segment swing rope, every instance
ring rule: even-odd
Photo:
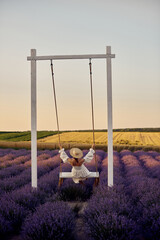
[[[55,84],[54,77],[53,64],[51,59],[51,67],[52,81],[53,85],[54,99],[55,106],[56,116],[57,127],[58,133],[58,142],[60,146],[60,134],[59,127],[58,112],[57,103],[56,99],[56,95]],[[60,161],[60,172],[62,172],[61,158]]]
[[[92,84],[93,86],[92,81],[92,66],[91,57],[89,60],[90,79],[90,84],[91,96],[91,100],[92,116],[92,121],[93,137],[93,142],[95,148],[95,137],[94,120],[94,115],[93,98],[93,89]],[[58,132],[58,142],[60,146],[60,133],[59,128],[58,111],[56,98],[56,94],[55,85],[54,77],[53,64],[51,59],[51,69],[52,79],[53,87],[54,99],[56,115],[57,128]],[[96,172],[98,172],[97,162],[96,153],[96,148],[95,150],[95,156],[94,154],[95,160],[95,164]],[[61,158],[60,161],[60,172],[62,172]]]
[[[90,57],[89,62],[90,77],[90,83],[91,97],[91,101],[92,115],[92,122],[93,136],[93,143],[95,147],[95,135],[94,120],[94,114],[93,99],[93,91],[92,76],[92,64],[91,59]],[[94,154],[95,158],[95,164],[96,172],[98,172],[97,162],[96,153],[96,147],[95,149],[95,156]]]

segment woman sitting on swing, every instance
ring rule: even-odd
[[[69,158],[69,157],[64,150],[61,145],[59,145],[60,149],[59,151],[60,155],[60,158],[64,161],[62,162],[67,163],[71,164],[72,168],[72,174],[73,178],[72,178],[75,183],[79,183],[83,185],[84,185],[83,181],[87,179],[87,178],[91,173],[84,165],[83,163],[87,162],[91,162],[92,159],[95,152],[93,148],[94,148],[94,144],[93,144],[89,151],[83,159],[83,152],[78,148],[74,148],[70,149],[70,155],[74,158]]]

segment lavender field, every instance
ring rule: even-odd
[[[153,151],[138,151],[132,152],[128,150],[124,150],[119,153],[114,150],[114,188],[108,189],[107,185],[107,168],[108,162],[107,153],[101,150],[96,151],[98,163],[98,169],[100,173],[100,185],[96,188],[93,187],[94,179],[88,179],[85,186],[73,183],[72,179],[65,179],[61,188],[58,188],[59,162],[60,160],[58,150],[44,150],[38,151],[38,187],[37,191],[31,191],[31,154],[30,150],[0,149],[0,239],[15,240],[49,240],[53,239],[66,240],[86,240],[137,240],[160,240],[160,153]],[[94,160],[86,165],[90,171],[95,171]],[[62,164],[63,171],[70,171],[72,167],[68,164]],[[88,151],[84,150],[84,156]]]

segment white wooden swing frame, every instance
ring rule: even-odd
[[[113,186],[113,139],[112,116],[112,71],[111,58],[115,58],[115,54],[111,54],[111,46],[107,46],[106,49],[106,54],[98,54],[76,55],[71,55],[37,56],[36,53],[36,49],[31,49],[31,56],[28,56],[26,60],[31,61],[31,184],[32,188],[36,189],[37,187],[37,93],[36,86],[37,72],[36,67],[37,61],[42,60],[56,60],[79,59],[102,59],[102,58],[106,59],[106,65],[107,87],[107,104],[108,126],[108,186],[111,187]],[[71,177],[71,173],[60,173],[60,177],[63,182],[63,178],[69,178]],[[99,178],[99,173],[97,172],[92,172],[89,177]]]

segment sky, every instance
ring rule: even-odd
[[[0,96],[0,131],[25,131],[31,129],[31,93],[30,62],[26,60],[30,53],[30,49],[36,49],[38,55],[99,54],[105,54],[107,46],[111,46],[112,52],[116,57],[112,59],[112,74],[113,128],[129,128],[160,127],[160,0],[154,0],[73,0],[26,0],[0,0]],[[54,62],[55,80],[60,130],[92,129],[91,113],[89,69],[88,60],[58,60]],[[50,61],[37,61],[37,130],[56,130],[56,122],[50,65]],[[93,89],[94,99],[95,129],[107,129],[107,96],[106,59],[92,59],[93,73]]]

